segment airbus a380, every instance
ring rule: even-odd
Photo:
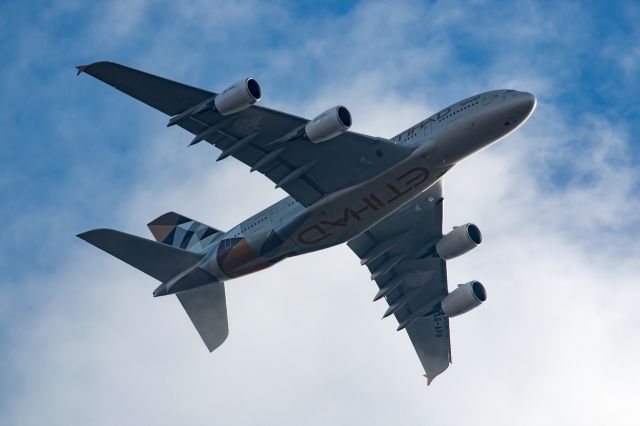
[[[344,106],[332,107],[311,120],[255,105],[261,99],[261,88],[254,78],[245,78],[220,93],[213,93],[110,62],[99,62],[76,68],[170,116],[168,126],[178,125],[194,135],[191,144],[205,141],[221,150],[218,161],[232,156],[271,180],[290,195],[225,232],[170,211],[147,224],[156,241],[109,229],[97,229],[82,233],[79,237],[160,281],[153,296],[176,294],[210,352],[220,346],[229,335],[224,282],[269,267],[283,259],[346,243],[370,272],[379,289],[373,300],[386,299],[388,307],[383,317],[394,315],[400,330],[406,329],[430,382],[451,364],[449,318],[468,312],[486,300],[485,287],[475,279],[448,291],[446,261],[466,253],[482,242],[481,231],[470,222],[442,235],[442,176],[461,160],[511,133],[529,118],[537,103],[533,94],[511,90],[499,90],[478,94],[448,107],[388,140],[349,131],[353,118]]]

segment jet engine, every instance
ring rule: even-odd
[[[484,286],[478,281],[471,281],[464,284],[460,284],[455,290],[451,292],[440,302],[441,308],[444,314],[450,317],[453,317],[467,312],[478,306],[486,300],[487,295]]]
[[[473,224],[469,223],[465,225],[454,227],[454,229],[439,240],[436,245],[436,253],[443,259],[448,260],[459,256],[471,250],[479,245],[482,240],[482,236],[478,227]]]
[[[306,137],[313,143],[319,143],[333,138],[349,129],[352,123],[351,114],[344,106],[336,106],[325,111],[306,124],[305,129]]]
[[[243,110],[256,103],[261,97],[261,89],[257,81],[252,78],[245,78],[232,85],[214,98],[214,104],[217,111],[222,115],[228,115]]]

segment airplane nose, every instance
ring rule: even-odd
[[[534,95],[530,93],[526,92],[521,92],[520,96],[521,100],[520,101],[524,108],[525,107],[529,112],[529,113],[533,111],[537,103],[537,101]]]
[[[535,97],[533,94],[526,92],[518,92],[518,93],[513,100],[511,106],[510,116],[512,122],[517,122],[521,123],[525,121],[531,114],[535,108],[537,102]]]

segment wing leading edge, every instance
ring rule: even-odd
[[[394,315],[399,323],[398,330],[406,329],[423,367],[429,384],[438,375],[447,369],[451,361],[449,326],[448,317],[432,311],[441,299],[448,294],[446,265],[445,261],[436,256],[432,246],[442,237],[442,190],[440,181],[399,211],[348,243],[349,246],[369,269],[379,288],[374,300],[385,297],[389,306],[384,316]]]
[[[304,206],[309,206],[325,195],[370,179],[405,158],[413,151],[412,147],[395,144],[385,139],[371,137],[353,132],[345,132],[326,142],[315,144],[304,138],[291,139],[309,120],[265,107],[252,106],[244,110],[225,117],[211,109],[206,109],[194,114],[188,114],[176,124],[195,135],[192,144],[204,140],[222,150],[218,160],[231,156],[248,165],[252,171],[257,170],[266,176]],[[86,66],[78,67],[78,71],[91,75],[142,102],[171,116],[177,116],[212,99],[216,93],[186,85],[111,62],[97,62]]]

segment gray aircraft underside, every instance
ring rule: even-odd
[[[339,105],[310,120],[254,105],[261,97],[261,88],[253,78],[244,79],[218,94],[199,89],[110,62],[99,62],[78,68],[78,74],[84,72],[171,116],[168,126],[177,125],[195,135],[190,144],[205,141],[222,150],[218,160],[232,156],[268,177],[289,196],[225,232],[170,211],[148,224],[156,242],[107,228],[83,232],[79,237],[160,281],[153,296],[176,294],[210,352],[222,344],[228,334],[228,328],[224,282],[270,266],[286,258],[347,242],[379,286],[374,300],[385,298],[389,306],[384,317],[394,315],[399,324],[398,329],[407,331],[425,371],[429,383],[450,365],[449,318],[469,311],[486,300],[486,289],[477,281],[469,281],[449,293],[445,262],[474,248],[483,240],[478,227],[470,223],[456,227],[444,236],[442,230],[442,176],[458,162],[512,132],[528,119],[537,102],[532,94],[510,90],[497,90],[473,96],[446,108],[392,138],[384,139],[350,132],[351,117],[347,109]]]

